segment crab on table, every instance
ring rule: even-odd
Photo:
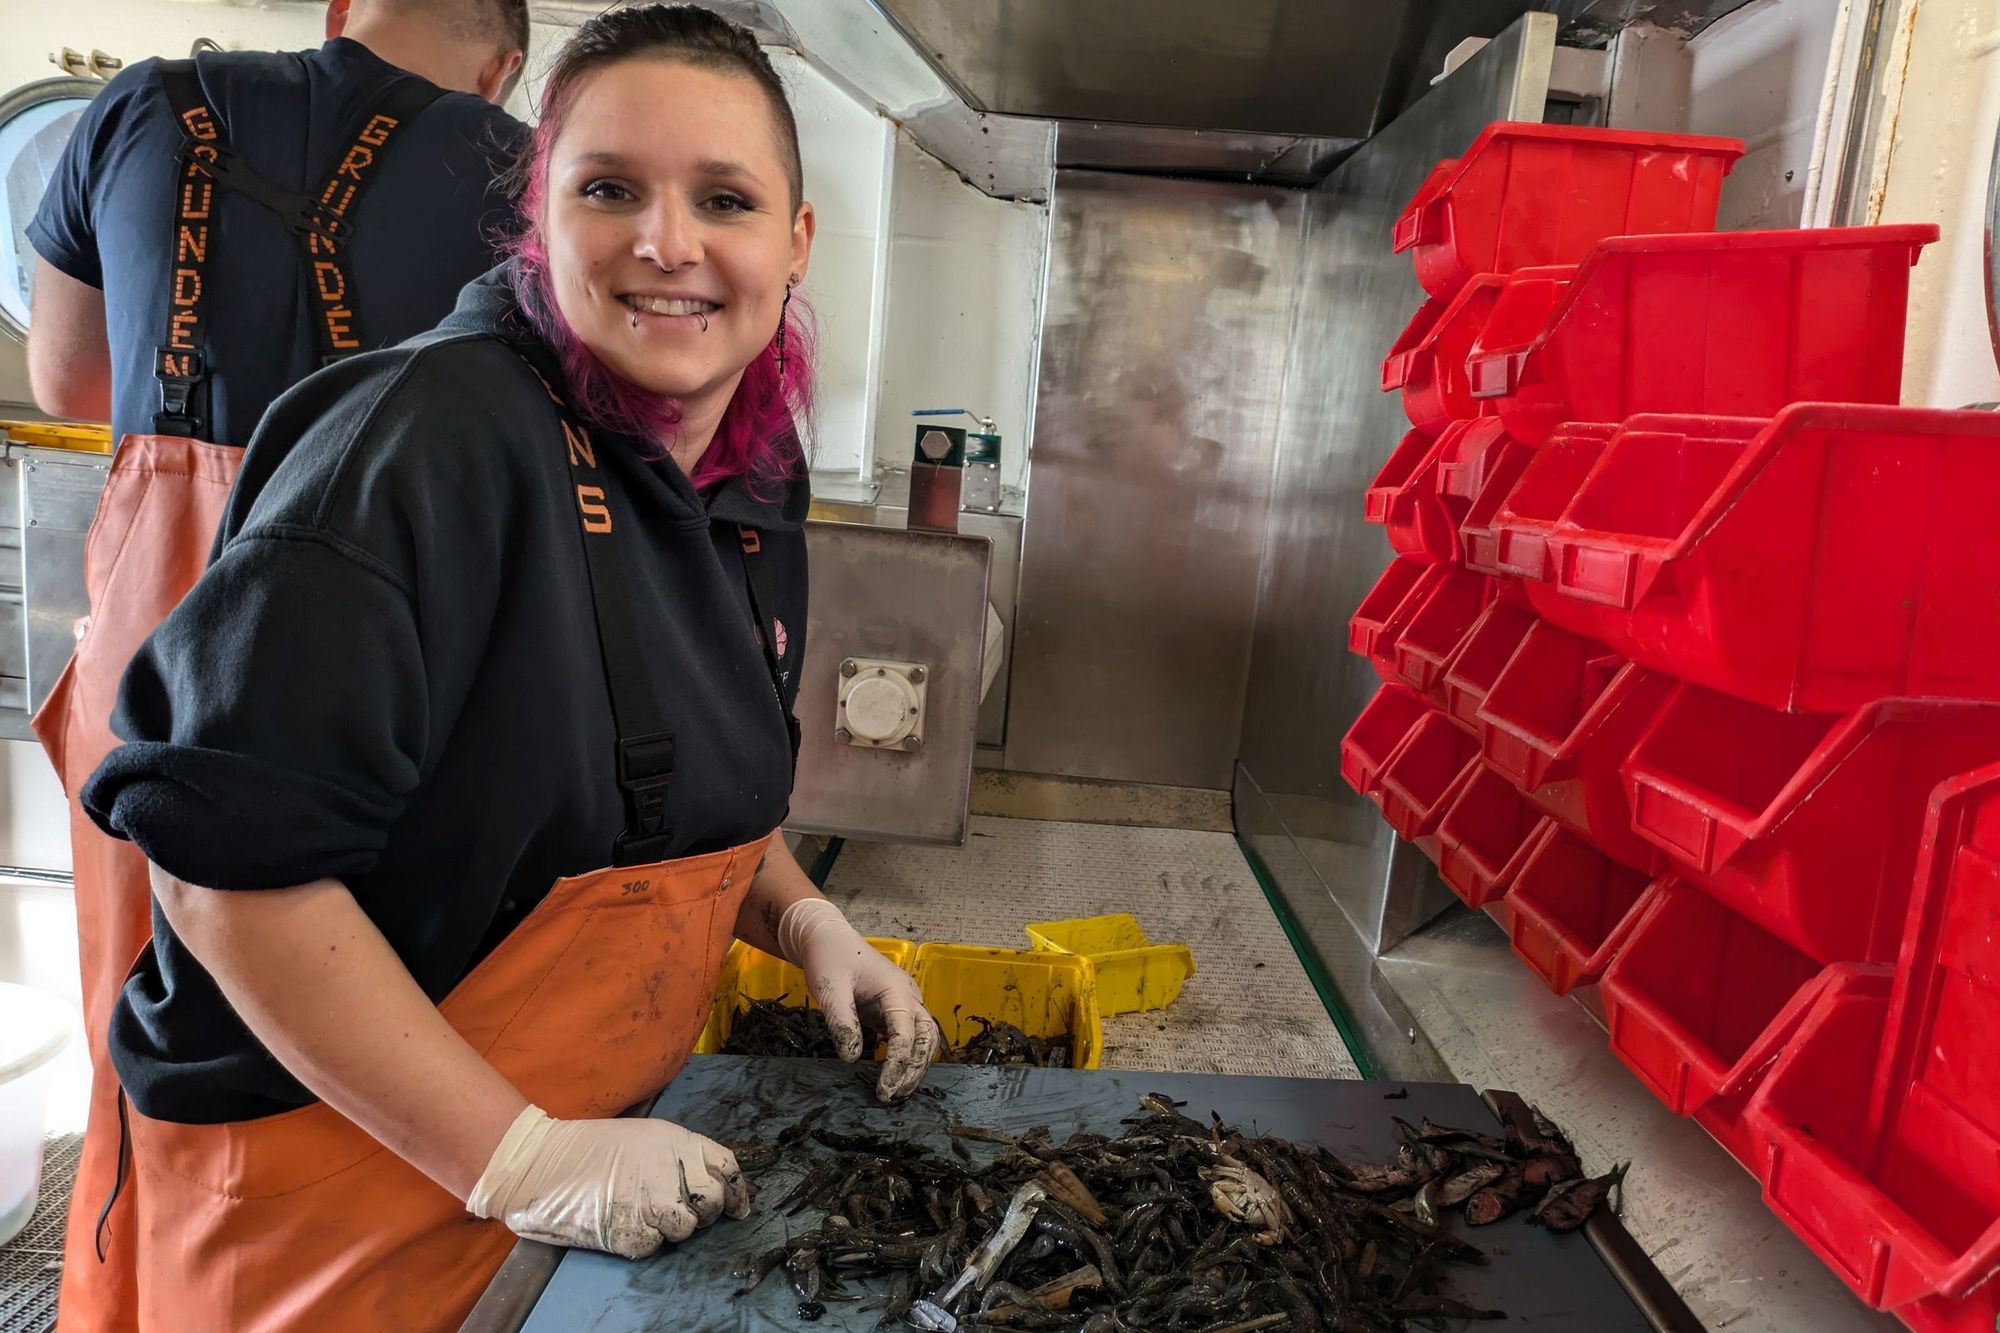
[[[1287,1228],[1296,1225],[1296,1219],[1276,1187],[1260,1174],[1236,1160],[1224,1155],[1217,1166],[1202,1169],[1201,1176],[1210,1183],[1210,1199],[1220,1214],[1231,1221],[1258,1228],[1253,1238],[1260,1245],[1277,1245],[1284,1241]]]

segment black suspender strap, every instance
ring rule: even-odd
[[[192,60],[160,62],[162,86],[182,136],[174,209],[167,335],[156,356],[155,370],[162,402],[153,422],[156,433],[207,439],[210,433],[205,352],[207,279],[217,236],[215,200],[218,187],[238,191],[276,213],[299,240],[317,312],[315,327],[323,366],[366,347],[346,254],[357,209],[395,130],[440,97],[443,90],[415,76],[397,76],[357,126],[323,184],[310,195],[284,189],[248,167],[222,137]]]
[[[627,867],[664,859],[673,836],[667,801],[674,775],[675,743],[658,700],[637,632],[637,621],[616,533],[616,518],[607,490],[611,482],[597,460],[593,441],[534,363],[523,358],[557,407],[572,483],[603,666],[617,734],[617,778],[626,805],[626,827],[613,846],[613,864]],[[758,558],[762,543],[755,529],[741,528],[739,532],[752,613],[759,623],[760,636],[777,706],[786,720],[795,768],[799,749],[799,726],[784,698],[780,663],[763,608],[776,603],[768,563]]]
[[[216,184],[206,168],[221,154],[219,131],[205,101],[191,60],[161,62],[158,68],[183,141],[177,164],[166,338],[156,351],[155,375],[160,387],[160,406],[154,417],[154,432],[167,435],[207,438],[206,368],[204,349],[208,261],[214,234]]]
[[[614,865],[640,865],[664,859],[673,836],[667,805],[674,772],[675,746],[652,685],[637,634],[636,619],[615,532],[615,521],[606,490],[607,479],[599,466],[588,432],[571,418],[564,404],[557,402],[574,491],[602,659],[617,735],[617,779],[626,803],[626,827],[614,844]]]
[[[426,80],[406,75],[393,81],[373,110],[365,116],[323,184],[309,200],[301,198],[298,213],[280,212],[305,248],[310,286],[319,316],[317,323],[323,366],[367,347],[354,294],[356,287],[346,258],[356,212],[397,128],[433,103],[444,91]]]
[[[795,774],[801,743],[801,730],[795,714],[786,701],[783,670],[775,639],[777,623],[769,610],[777,604],[772,572],[769,561],[763,558],[761,533],[755,528],[743,526],[738,528],[739,552],[743,566],[750,605],[779,709],[786,722]]]

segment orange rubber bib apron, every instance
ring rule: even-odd
[[[156,72],[184,136],[174,210],[173,299],[154,370],[162,393],[154,434],[126,435],[118,444],[84,550],[89,616],[79,624],[75,653],[31,723],[68,796],[83,1008],[92,1073],[88,1118],[68,1219],[60,1307],[63,1330],[131,1329],[135,1304],[129,1276],[98,1263],[98,1247],[132,1235],[136,1188],[117,1188],[121,1155],[117,1081],[106,1050],[110,1013],[135,960],[151,941],[151,901],[146,860],[130,843],[104,835],[80,808],[79,790],[118,741],[109,728],[123,673],[136,651],[205,570],[241,458],[241,449],[207,442],[205,330],[207,276],[228,246],[212,225],[217,190],[237,188],[280,214],[301,238],[302,260],[320,308],[315,322],[322,363],[365,347],[344,252],[353,217],[397,127],[429,105],[442,91],[417,78],[398,79],[362,118],[315,196],[290,195],[249,172],[229,153],[191,61],[167,61]]]
[[[319,1333],[372,1330],[419,1333],[457,1329],[516,1241],[503,1223],[470,1218],[461,1202],[323,1103],[289,1113],[236,1124],[182,1126],[132,1117],[134,1171],[138,1197],[137,1326],[149,1333]],[[557,1118],[607,1117],[656,1093],[678,1072],[703,1027],[741,903],[769,840],[732,850],[641,867],[608,868],[565,880],[442,1002],[442,1014],[525,1096]],[[133,1259],[130,1244],[114,1247],[113,1263]]]
[[[103,834],[79,805],[79,789],[118,743],[108,726],[125,668],[146,638],[202,574],[242,455],[236,448],[167,436],[127,436],[119,444],[85,547],[85,576],[91,614],[80,626],[76,650],[32,723],[68,795],[84,1018],[92,1073],[87,1123],[68,1215],[59,1308],[62,1330],[131,1329],[135,1295],[129,1276],[97,1260],[100,1213],[117,1186],[121,1154],[117,1078],[106,1047],[110,1016],[124,981],[151,938],[151,899],[147,859],[132,843]],[[106,1243],[130,1245],[136,1190],[129,1180],[102,1221]]]

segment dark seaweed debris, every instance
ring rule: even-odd
[[[779,1138],[814,1144],[804,1177],[778,1206],[794,1217],[816,1208],[824,1219],[745,1268],[746,1293],[782,1266],[800,1302],[861,1300],[853,1284],[887,1278],[887,1295],[875,1294],[891,1321],[905,1321],[920,1301],[937,1299],[965,1329],[1031,1329],[1070,1333],[1405,1333],[1506,1316],[1465,1305],[1447,1292],[1454,1266],[1486,1262],[1481,1250],[1449,1232],[1447,1215],[1460,1210],[1473,1225],[1528,1207],[1537,1223],[1560,1231],[1582,1226],[1624,1172],[1586,1181],[1569,1142],[1543,1120],[1508,1126],[1505,1137],[1397,1120],[1402,1142],[1390,1163],[1348,1163],[1321,1148],[1193,1120],[1166,1098],[1151,1096],[1120,1137],[1080,1133],[1057,1145],[1045,1127],[1019,1136],[967,1125],[952,1128],[954,1154],[935,1153],[915,1142],[795,1125]],[[965,1141],[1001,1145],[1001,1155],[984,1167],[966,1161]],[[943,1296],[970,1266],[976,1273],[949,1302]]]
[[[735,1055],[837,1059],[839,1055],[824,1016],[817,1008],[785,1004],[786,996],[771,1000],[741,1000],[721,1053]],[[1014,1025],[967,1014],[965,1021],[978,1026],[978,1031],[961,1046],[941,1052],[939,1059],[948,1063],[1072,1068],[1074,1051],[1069,1036],[1033,1037]],[[864,1032],[867,1048],[874,1049],[879,1037],[875,1032]]]

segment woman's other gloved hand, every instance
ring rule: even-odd
[[[876,1092],[884,1102],[903,1099],[917,1090],[941,1043],[941,1034],[913,978],[869,945],[831,902],[815,896],[791,904],[779,922],[777,937],[782,955],[804,971],[810,993],[826,1017],[836,1048],[843,1060],[856,1061],[864,1052],[863,1022],[885,1035],[886,1053]]]

